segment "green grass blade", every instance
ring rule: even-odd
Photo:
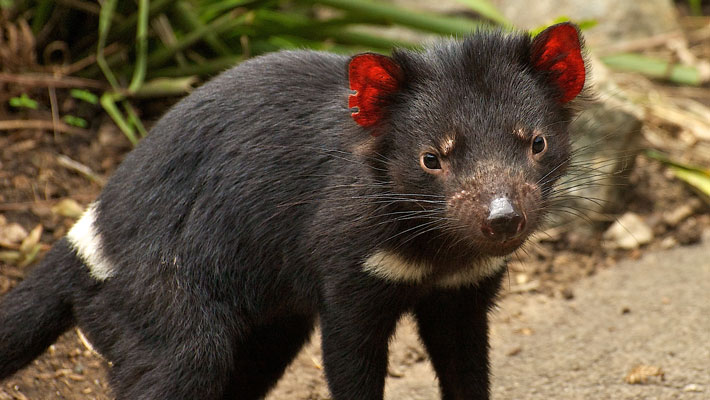
[[[702,82],[699,71],[695,68],[691,66],[681,65],[670,63],[666,61],[638,54],[630,53],[602,56],[602,61],[607,65],[613,69],[630,72],[636,72],[655,79],[665,79],[675,83],[696,86],[700,85]]]
[[[672,159],[666,155],[656,150],[650,149],[644,153],[649,157],[658,161],[666,165],[675,176],[689,185],[703,196],[705,201],[710,204],[710,168],[701,166],[682,163]]]
[[[105,111],[133,145],[137,145],[138,141],[134,129],[126,120],[116,105],[116,101],[122,98],[122,96],[115,93],[107,92],[100,97],[100,103]]]
[[[644,152],[648,157],[654,159],[663,163],[664,164],[678,168],[686,169],[691,170],[695,170],[707,175],[710,176],[710,168],[705,167],[697,165],[687,164],[676,161],[671,158],[665,154],[656,150],[650,149]]]
[[[689,7],[692,15],[698,17],[696,16],[701,16],[703,15],[702,4],[702,0],[688,0]]]
[[[148,77],[184,77],[196,75],[203,76],[208,76],[222,71],[243,61],[243,56],[225,56],[227,57],[213,58],[204,63],[173,67],[168,67],[160,69],[153,69],[148,72]]]
[[[259,0],[222,0],[214,3],[200,7],[202,21],[209,21],[234,9],[240,7],[253,6],[253,3],[259,3]],[[249,7],[253,9],[257,7]]]
[[[201,27],[189,33],[180,39],[175,45],[162,48],[154,52],[148,58],[148,66],[152,68],[163,65],[169,59],[177,52],[182,50],[190,46],[200,40],[206,35],[210,33],[218,33],[224,30],[228,30],[232,33],[239,32],[243,34],[251,33],[250,27],[244,25],[247,14],[235,17],[233,13],[229,13],[220,17],[209,24]]]
[[[469,19],[427,14],[409,10],[386,3],[363,0],[305,0],[306,3],[316,3],[374,18],[379,20],[383,19],[390,22],[434,33],[463,36],[470,34],[478,28],[481,24]]]
[[[130,122],[132,126],[137,129],[141,137],[145,137],[147,135],[147,131],[142,122],[138,116],[136,111],[130,102],[124,99],[122,103],[128,117],[128,121]]]
[[[115,30],[111,31],[108,37],[109,39],[114,40],[119,38],[126,37],[132,32],[136,30],[136,26],[140,16],[138,11],[128,17],[125,21],[117,25]],[[174,0],[155,0],[150,2],[149,9],[149,19],[153,16],[165,10],[169,7],[174,5]]]
[[[513,24],[491,3],[487,0],[455,0],[460,3],[465,5],[480,15],[497,23],[504,26],[512,26]]]
[[[324,49],[323,44],[319,45],[312,41],[322,41],[333,40],[340,44],[360,46],[369,48],[389,50],[394,47],[401,47],[414,48],[415,44],[404,41],[390,39],[380,36],[358,32],[348,27],[351,23],[361,23],[368,20],[359,16],[342,18],[324,21],[315,21],[299,14],[279,12],[268,10],[259,10],[255,12],[254,27],[258,32],[272,36],[277,36],[281,38],[271,42],[281,48],[293,48],[304,47],[318,49]],[[301,46],[295,44],[293,36],[300,36],[309,41]]]
[[[106,0],[101,7],[99,18],[99,38],[97,46],[97,64],[110,84],[116,91],[120,88],[117,80],[110,68],[104,56],[104,50],[111,24],[112,16],[116,6],[117,0]]]
[[[32,30],[34,34],[38,34],[45,25],[49,19],[53,10],[54,0],[43,0],[38,2],[38,4],[33,7],[34,13],[32,20]]]
[[[141,86],[145,78],[146,72],[148,45],[147,41],[148,31],[149,0],[139,0],[139,15],[136,36],[136,43],[135,47],[136,51],[136,60],[134,72],[128,89],[130,93],[137,91]]]
[[[189,2],[183,0],[178,2],[175,8],[175,11],[189,30],[193,31],[201,28],[205,25],[194,12]],[[216,35],[212,32],[205,35],[204,40],[216,54],[223,56],[227,56],[232,53],[231,49]]]
[[[531,36],[536,36],[550,26],[556,24],[564,22],[573,22],[578,26],[580,30],[584,31],[590,29],[594,27],[598,24],[598,21],[594,19],[573,20],[569,17],[564,15],[556,18],[551,22],[539,26],[528,31]]]
[[[688,184],[698,191],[705,195],[706,199],[710,198],[710,173],[692,169],[687,169],[676,167],[670,167],[670,169],[675,176]]]
[[[393,48],[417,48],[416,44],[403,41],[390,39],[366,33],[359,32],[352,30],[346,30],[336,27],[331,28],[325,28],[318,32],[317,38],[322,39],[331,38],[337,42],[343,44],[359,46],[375,49],[379,49],[388,52]]]

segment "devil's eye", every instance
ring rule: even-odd
[[[436,170],[441,169],[441,165],[439,160],[437,156],[435,154],[431,153],[424,153],[421,157],[421,162],[422,166],[426,169],[432,170]]]
[[[544,137],[538,135],[533,138],[531,146],[533,155],[534,154],[538,154],[542,152],[546,149],[546,141]]]

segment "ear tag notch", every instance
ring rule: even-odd
[[[557,85],[561,91],[560,102],[566,103],[574,99],[582,90],[584,86],[586,73],[578,29],[572,24],[567,22],[551,26],[536,36],[532,41],[531,58],[532,65],[538,70],[550,72],[553,83]]]
[[[350,61],[348,68],[348,73],[350,89],[357,92],[349,96],[349,108],[358,108],[351,115],[357,124],[364,127],[371,127],[377,124],[385,118],[388,97],[400,89],[403,76],[403,72],[397,63],[389,57],[372,53],[364,53],[353,57]]]

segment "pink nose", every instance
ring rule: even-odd
[[[514,238],[520,234],[525,226],[526,222],[525,218],[514,206],[507,197],[499,197],[491,201],[489,208],[489,214],[483,224],[481,229],[485,236],[496,241],[503,241]]]

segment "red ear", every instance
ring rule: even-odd
[[[357,107],[358,111],[351,114],[356,123],[364,127],[369,127],[375,125],[384,117],[387,97],[397,91],[400,87],[403,74],[401,68],[389,57],[371,53],[365,53],[353,57],[349,64],[349,77],[350,89],[357,92],[349,97],[349,108]]]
[[[531,51],[531,62],[537,69],[550,72],[553,80],[563,92],[559,102],[566,103],[575,98],[581,91],[584,86],[585,78],[585,69],[584,62],[581,52],[581,46],[577,28],[569,23],[561,23],[547,28],[533,39]]]

